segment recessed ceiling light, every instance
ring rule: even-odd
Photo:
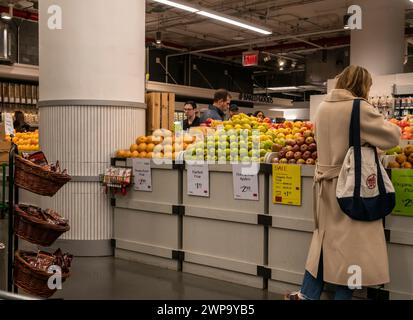
[[[233,38],[232,39],[236,41],[240,41],[245,40],[245,38],[241,36],[237,36]]]

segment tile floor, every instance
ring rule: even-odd
[[[72,267],[72,277],[64,283],[62,291],[57,292],[53,297],[58,299],[103,300],[219,300],[281,300],[281,296],[262,290],[179,272],[133,262],[108,257],[100,258],[80,258],[76,257]]]

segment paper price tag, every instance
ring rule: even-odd
[[[209,197],[209,169],[207,164],[203,165],[188,165],[187,174],[187,191],[188,195],[193,196],[205,197]]]
[[[13,117],[10,113],[5,113],[5,133],[6,135],[10,135],[14,134],[14,130]]]
[[[233,164],[233,178],[234,198],[237,200],[248,200],[259,201],[259,197],[258,176],[257,174],[245,174],[242,164]]]
[[[152,183],[151,172],[150,159],[133,159],[133,164],[134,186],[134,190],[138,191],[151,192],[152,192]]]
[[[272,195],[274,204],[279,204],[297,206],[301,206],[301,166],[297,165],[273,165],[273,189]]]
[[[409,169],[404,170],[402,169],[394,169],[391,174],[392,178],[392,182],[395,189],[396,195],[396,205],[393,211],[393,214],[413,217],[413,170]]]

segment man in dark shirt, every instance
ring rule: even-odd
[[[224,121],[225,119],[225,115],[230,105],[231,99],[231,97],[228,91],[224,89],[220,89],[216,93],[215,92],[213,105],[209,106],[207,111],[205,111],[201,117],[201,123],[205,123],[208,119],[211,119],[220,121]]]
[[[196,103],[192,101],[189,101],[185,103],[184,107],[184,111],[186,116],[186,120],[184,120],[183,125],[183,130],[187,130],[192,127],[195,127],[200,126],[200,118],[196,116],[197,107]]]

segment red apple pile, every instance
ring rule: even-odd
[[[402,130],[402,140],[413,140],[413,115],[409,115],[404,118],[405,119],[400,120],[394,119],[389,120],[390,122],[399,126]]]
[[[317,146],[316,142],[314,138],[314,134],[312,130],[305,130],[301,136],[297,134],[294,139],[286,139],[286,145],[282,146],[278,144],[273,144],[273,152],[278,153],[277,157],[272,160],[273,164],[288,164],[311,165],[315,165],[318,158],[317,151]]]

